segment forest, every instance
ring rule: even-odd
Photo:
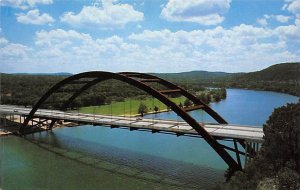
[[[300,154],[299,150],[300,144],[300,101],[296,104],[288,104],[274,110],[274,111],[267,121],[263,126],[264,134],[264,141],[258,154],[246,167],[244,172],[236,172],[234,176],[226,183],[218,185],[215,189],[224,190],[237,190],[268,189],[281,190],[294,189],[292,190],[300,189]]]
[[[9,104],[27,106],[33,106],[44,93],[52,86],[66,77],[67,76],[55,76],[33,75],[25,75],[1,74],[1,104]],[[123,102],[128,101],[129,98],[142,101],[151,98],[149,95],[137,88],[116,80],[108,80],[94,86],[90,89],[84,92],[72,103],[71,108],[75,108],[102,105],[109,105],[114,102]],[[224,88],[220,89],[210,89],[202,86],[195,82],[189,82],[185,81],[183,82],[177,81],[176,83],[197,96],[206,103],[210,103],[212,101],[219,101],[226,98],[226,91]],[[78,90],[80,84],[72,84],[62,88],[58,93],[51,95],[49,99],[42,107],[45,108],[52,108],[59,109],[62,105],[70,96],[74,91]],[[164,87],[154,86],[157,88],[162,88]],[[181,103],[183,104],[185,99],[183,99]],[[175,96],[171,98],[176,98],[176,94]]]
[[[300,96],[300,62],[294,63],[282,63],[273,65],[260,71],[245,73],[232,73],[216,72],[196,71],[180,73],[155,74],[168,80],[181,82],[188,81],[192,81],[202,86],[206,86],[222,88],[237,88],[257,90],[272,91],[290,94],[296,96]]]
[[[300,63],[283,63],[274,65],[260,71],[247,73],[231,73],[217,72],[197,71],[178,73],[156,73],[152,74],[175,83],[197,96],[206,103],[213,101],[219,101],[227,97],[225,88],[236,88],[262,90],[280,92],[300,96]],[[51,86],[72,74],[66,73],[50,74],[8,74],[0,73],[1,85],[1,104],[11,104],[27,106],[32,106]],[[107,105],[113,102],[124,102],[127,98],[144,99],[148,96],[144,92],[134,87],[115,80],[107,80],[84,92],[75,100],[71,106],[73,108],[84,107],[98,105]],[[81,86],[73,85],[69,85],[60,90],[60,93],[53,94],[48,101],[42,107],[47,107],[60,108],[65,100],[76,90]],[[214,88],[222,90],[213,90]]]

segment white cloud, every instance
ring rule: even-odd
[[[208,30],[181,31],[173,32],[169,30],[153,31],[146,30],[142,33],[129,35],[129,40],[140,41],[146,45],[148,54],[145,53],[145,58],[149,57],[154,50],[158,52],[156,58],[153,54],[151,59],[167,65],[172,64],[171,68],[180,70],[182,64],[182,69],[195,70],[224,70],[233,72],[247,70],[247,71],[260,69],[275,63],[291,61],[292,60],[300,60],[300,56],[295,52],[291,53],[287,42],[289,37],[284,34],[280,34],[277,30],[267,29],[242,24],[242,25],[226,29],[219,27]],[[295,36],[289,38],[292,40]]]
[[[257,23],[258,23],[263,26],[267,26],[268,24],[267,19],[265,18],[259,18],[261,19],[257,19]]]
[[[8,6],[17,8],[26,9],[31,7],[35,7],[38,4],[52,4],[53,2],[53,0],[1,0],[0,2],[0,6]]]
[[[298,17],[300,17],[300,0],[286,0],[286,4],[283,7],[284,10],[287,10],[291,12],[297,16]]]
[[[55,30],[47,31],[43,30],[38,32],[36,32],[36,35],[35,44],[39,46],[46,46],[50,47],[57,46],[63,47],[64,45],[68,45],[75,44],[78,42],[84,42],[89,43],[87,42],[92,41],[92,39],[90,35],[82,33],[79,33],[73,30],[66,31],[62,29],[57,29]]]
[[[128,61],[121,61],[127,59],[130,55],[139,50],[138,46],[134,44],[128,44],[121,38],[117,36],[112,36],[108,38],[100,39],[94,39],[88,34],[80,33],[73,30],[67,30],[58,29],[47,31],[42,30],[36,33],[35,44],[37,50],[33,59],[37,62],[41,63],[44,67],[49,67],[49,62],[51,66],[50,70],[60,69],[64,71],[73,70],[72,72],[78,72],[86,70],[110,70],[127,65]]]
[[[276,20],[278,22],[282,23],[286,23],[293,17],[282,15],[267,15],[267,14],[262,17],[264,18],[261,18],[257,19],[257,23],[258,23],[263,26],[267,26],[269,24],[268,21],[271,20]]]
[[[231,28],[224,28],[220,26],[211,29],[186,31],[182,30],[174,32],[168,29],[155,31],[145,30],[142,32],[132,34],[126,38],[122,38],[119,36],[113,36],[105,38],[93,38],[91,35],[73,30],[67,30],[59,29],[47,31],[43,30],[36,32],[35,39],[35,44],[31,49],[20,44],[13,44],[4,39],[0,39],[0,54],[1,64],[7,66],[15,65],[9,72],[18,72],[17,68],[22,68],[22,72],[53,72],[64,71],[77,73],[90,70],[125,71],[131,70],[145,72],[176,72],[192,70],[226,71],[229,72],[252,71],[261,69],[273,64],[283,62],[296,61],[300,61],[300,53],[298,48],[291,48],[300,46],[300,19],[297,19],[295,24],[273,28],[265,28],[242,24]],[[22,66],[26,63],[26,67]],[[8,54],[13,52],[13,55]]]
[[[284,23],[288,22],[291,17],[282,15],[274,15],[275,19],[279,22]]]
[[[80,26],[95,27],[101,29],[107,29],[125,27],[123,26],[130,22],[135,22],[142,21],[144,16],[142,12],[136,11],[131,5],[127,4],[117,4],[115,0],[102,0],[102,6],[84,6],[81,11],[77,15],[73,12],[68,12],[61,16],[61,21],[69,24],[75,26]]]
[[[27,12],[27,14],[23,14],[23,13],[16,14],[17,18],[17,21],[21,23],[26,24],[42,25],[54,22],[55,21],[49,14],[43,13],[45,14],[40,14],[39,10],[38,9],[34,9]]]
[[[10,42],[6,39],[2,37],[0,37],[0,57],[1,63],[0,72],[10,72],[15,70],[19,67],[24,67],[23,64],[32,62],[33,55],[32,54],[32,48],[30,48],[24,45],[16,43],[12,43]]]
[[[8,40],[4,39],[6,38],[0,37],[0,46],[5,45],[8,43]]]
[[[192,22],[204,25],[215,25],[220,23],[225,19],[222,15],[228,11],[230,7],[231,0],[190,0],[186,1],[180,0],[169,0],[167,4],[164,7],[161,13],[162,17],[169,21],[181,21]]]
[[[22,58],[27,56],[27,52],[30,51],[30,48],[21,44],[7,43],[7,45],[1,48],[0,51],[1,59],[5,59],[5,57],[12,58]]]
[[[294,25],[282,26],[278,27],[274,30],[279,37],[287,42],[287,43],[300,43],[300,18],[295,20],[295,24]],[[298,44],[299,47],[300,44]]]

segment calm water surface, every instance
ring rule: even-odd
[[[210,189],[216,182],[224,180],[223,174],[227,166],[205,142],[198,138],[181,137],[143,132],[88,126],[62,128],[47,132],[31,135],[21,138],[11,136],[0,138],[0,188],[5,189]],[[279,93],[259,91],[232,89],[227,89],[227,100],[210,105],[230,123],[256,126],[261,127],[275,108],[289,103],[298,101],[297,97]],[[146,116],[150,118],[163,118],[181,120],[173,112]],[[214,122],[211,118],[200,111],[194,111],[190,113],[200,121]]]

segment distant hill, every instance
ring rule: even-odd
[[[153,73],[155,75],[174,82],[186,89],[192,89],[195,91],[203,89],[203,87],[213,87],[234,88],[251,89],[271,91],[281,92],[295,95],[300,97],[300,63],[284,63],[280,64],[274,65],[260,71],[247,73],[234,73],[218,72],[196,71],[177,73]],[[8,74],[0,73],[1,79],[0,90],[2,102],[12,103],[13,102],[19,105],[31,105],[38,100],[40,96],[49,89],[49,87],[68,76],[73,75],[70,73],[61,72],[59,73],[26,73]],[[111,96],[116,97],[120,96],[118,89],[122,89],[122,92],[126,92],[123,98],[131,95],[132,96],[136,94],[135,90],[127,90],[127,86],[115,85],[119,83],[112,83],[108,85],[113,88]],[[85,95],[82,101],[91,101],[92,93],[89,95]],[[99,88],[99,95],[103,92],[100,87]]]
[[[250,89],[255,89],[259,90],[272,91],[280,92],[295,95],[300,97],[300,62],[296,63],[283,63],[274,65],[260,71],[241,74],[239,75],[231,76],[228,78],[223,78],[223,82],[220,82],[216,85],[227,87]]]
[[[300,63],[296,62],[297,63],[284,63],[273,65],[267,68],[260,71],[245,73],[235,73],[217,72],[199,71],[195,71],[176,73],[152,73],[152,74],[165,79],[173,81],[179,81],[186,80],[184,81],[203,82],[218,82],[222,81],[231,82],[271,82],[290,83],[294,83],[298,81],[300,84]]]
[[[267,68],[260,71],[245,73],[233,73],[219,72],[199,71],[195,71],[176,73],[149,73],[162,78],[167,80],[176,81],[186,81],[203,83],[212,82],[239,82],[237,83],[244,82],[270,82],[291,83],[295,83],[300,84],[300,62],[296,62],[294,63],[284,63],[273,65]],[[72,73],[62,72],[56,73],[13,73],[13,75],[25,75],[46,76],[69,76],[73,75]]]
[[[10,74],[19,75],[29,75],[44,76],[70,76],[74,74],[70,73],[64,72],[61,72],[57,73],[12,73]]]
[[[287,93],[293,95],[300,96],[300,65],[299,61],[294,63],[284,63],[273,65],[267,68],[260,71],[245,73],[236,73],[216,72],[200,71],[196,71],[177,73],[153,73],[157,76],[174,82],[183,84],[190,83],[196,83],[203,86],[217,87],[234,88],[252,89],[272,91]]]
[[[172,73],[151,73],[154,75],[163,78],[167,80],[176,81],[182,81],[201,82],[205,82],[212,81],[225,78],[231,77],[237,75],[241,74],[239,73],[235,73],[217,72],[199,71],[189,71],[191,72]]]
[[[236,82],[240,81],[241,82],[247,82],[251,81],[266,82],[295,83],[300,83],[300,64],[299,62],[297,63],[284,63],[273,65],[267,68],[260,71],[254,72],[246,73],[239,75],[232,76],[231,80],[233,80]]]

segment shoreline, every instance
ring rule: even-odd
[[[300,98],[300,95],[294,94],[295,93],[284,92],[277,90],[279,91],[273,90],[263,89],[257,88],[253,88],[249,87],[251,88],[244,87],[246,88],[239,87],[241,88],[235,87],[227,87],[224,89],[228,90],[226,89],[231,89],[246,90],[260,91],[271,92],[278,93],[288,95],[294,96]]]
[[[5,136],[14,135],[19,129],[20,125],[24,122],[24,118],[22,116],[21,120],[17,117],[13,117],[13,120],[10,120],[8,116],[7,116],[3,122],[1,119],[0,128],[0,137]],[[79,124],[72,122],[66,122],[62,121],[60,122],[56,122],[54,126],[53,125],[53,129],[57,128],[70,127],[78,126]],[[40,128],[43,129],[47,130],[47,124],[49,124],[48,122],[44,123],[39,123],[35,121],[33,121],[33,124],[36,125],[40,125]]]

